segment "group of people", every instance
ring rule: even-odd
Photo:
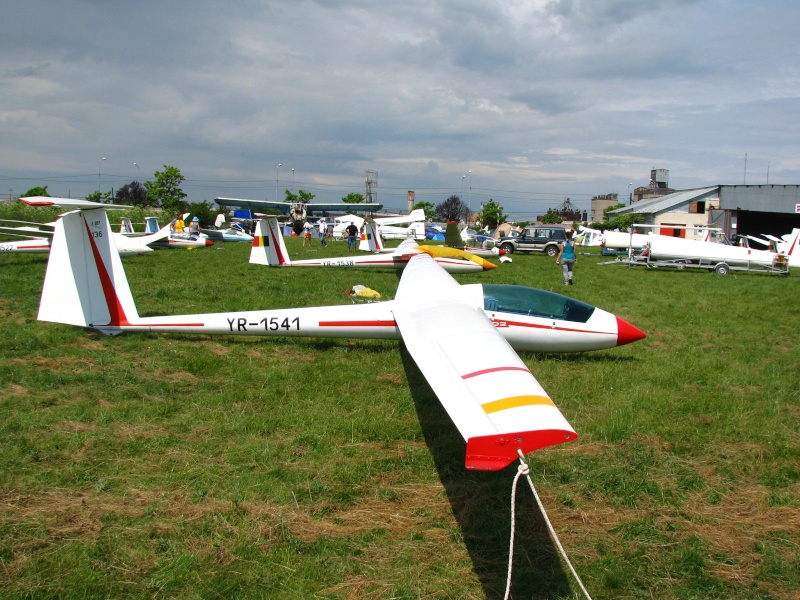
[[[359,234],[359,228],[351,221],[345,230],[347,242],[347,248],[348,252],[357,252],[357,238]],[[312,238],[312,232],[314,228],[313,224],[306,220],[303,225],[302,232],[302,245],[305,246],[307,241],[310,247]],[[318,222],[318,236],[322,247],[327,246],[327,232],[328,224],[322,220]]]
[[[310,247],[312,238],[312,232],[315,226],[306,220],[303,225],[302,234],[303,241],[301,245],[305,246],[307,241]],[[321,246],[327,246],[327,231],[328,225],[326,221],[320,220],[318,223],[318,236]]]
[[[182,214],[179,213],[170,223],[170,234],[183,234],[188,233],[191,237],[196,238],[200,234],[199,222],[199,218],[196,216],[192,218],[187,229]]]

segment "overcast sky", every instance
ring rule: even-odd
[[[184,189],[192,202],[223,196],[273,199],[287,188],[311,190],[319,201],[337,201],[350,192],[363,192],[365,169],[378,171],[377,201],[404,209],[408,190],[416,190],[416,199],[439,203],[455,192],[475,208],[491,197],[513,217],[537,215],[569,198],[583,209],[594,195],[614,193],[627,198],[628,189],[648,184],[651,167],[670,170],[670,187],[681,189],[719,184],[800,184],[800,4],[795,0],[402,0],[243,0],[225,3],[206,0],[30,0],[4,3],[0,25],[0,196],[18,195],[35,185],[47,185],[51,195],[81,197],[93,191],[149,179],[166,164],[178,167],[186,178]]]

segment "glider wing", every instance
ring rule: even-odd
[[[523,453],[575,439],[577,435],[527,367],[482,310],[482,292],[472,303],[464,298],[482,288],[460,286],[427,255],[420,255],[411,259],[402,277],[393,314],[406,347],[467,444],[466,465],[467,469],[500,470],[515,460],[520,449]],[[440,291],[452,299],[442,301]],[[429,294],[439,300],[425,301]],[[448,291],[457,288],[457,297]],[[481,348],[480,352],[470,351],[475,347]],[[422,296],[419,290],[428,290]]]

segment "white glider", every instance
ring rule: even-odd
[[[250,263],[272,266],[287,267],[325,267],[390,268],[401,269],[405,267],[413,256],[423,253],[431,254],[435,261],[447,271],[451,273],[470,273],[496,268],[496,265],[477,256],[440,246],[418,246],[414,240],[405,240],[391,253],[383,253],[365,256],[348,256],[299,260],[290,260],[276,217],[268,217],[258,221],[251,251]],[[368,220],[365,226],[366,230],[363,235],[374,252],[382,252],[382,246],[374,222]]]
[[[215,245],[212,241],[202,234],[193,236],[187,232],[179,233],[172,233],[170,224],[159,229],[158,220],[155,216],[146,217],[146,225],[144,233],[136,233],[129,218],[123,217],[120,226],[120,235],[130,238],[134,238],[138,243],[154,248],[190,248],[205,247]],[[184,213],[184,218],[188,217],[189,213]]]
[[[0,242],[0,252],[31,253],[45,253],[50,251],[51,243],[56,224],[55,222],[45,223],[19,222],[22,227],[0,227],[1,234],[10,236],[28,238],[24,240]],[[42,207],[52,207],[88,209],[93,208],[123,209],[131,207],[118,205],[108,205],[80,199],[35,196],[18,199],[31,206]],[[132,256],[152,252],[152,248],[138,240],[131,240],[123,234],[111,233],[121,256]]]
[[[151,317],[139,317],[116,247],[110,242],[108,221],[103,209],[66,213],[57,225],[43,287],[38,320],[92,328],[111,336],[127,331],[264,336],[340,337],[402,340],[466,442],[466,468],[499,471],[525,452],[573,440],[578,436],[514,350],[568,352],[609,348],[642,339],[646,334],[612,314],[561,295],[525,287],[505,285],[460,285],[427,254],[413,255],[403,273],[394,300],[369,304]],[[483,350],[479,353],[470,350],[476,346]]]

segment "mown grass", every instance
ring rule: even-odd
[[[498,598],[505,587],[510,487],[514,472],[472,473],[463,469],[464,444],[403,347],[396,342],[128,334],[116,338],[34,320],[47,256],[0,255],[0,502],[0,596],[11,598],[90,597],[139,598]],[[564,292],[614,312],[649,333],[646,340],[618,349],[577,355],[522,355],[580,435],[576,442],[529,455],[532,476],[572,561],[594,598],[796,598],[800,583],[800,384],[797,367],[800,278],[629,270],[620,265],[598,265],[599,257],[579,256],[575,287],[564,288],[552,258],[514,255],[514,262],[484,274],[459,276],[460,281],[518,283]],[[343,290],[362,283],[392,297],[399,274],[364,270],[271,269],[247,264],[249,246],[229,244],[202,250],[170,250],[124,260],[140,315],[348,303]],[[520,487],[513,589],[514,598],[575,598],[579,591],[559,559],[530,493]],[[323,253],[315,239],[311,252],[291,238],[289,252],[300,258]],[[342,253],[344,243],[331,243],[328,254]]]

